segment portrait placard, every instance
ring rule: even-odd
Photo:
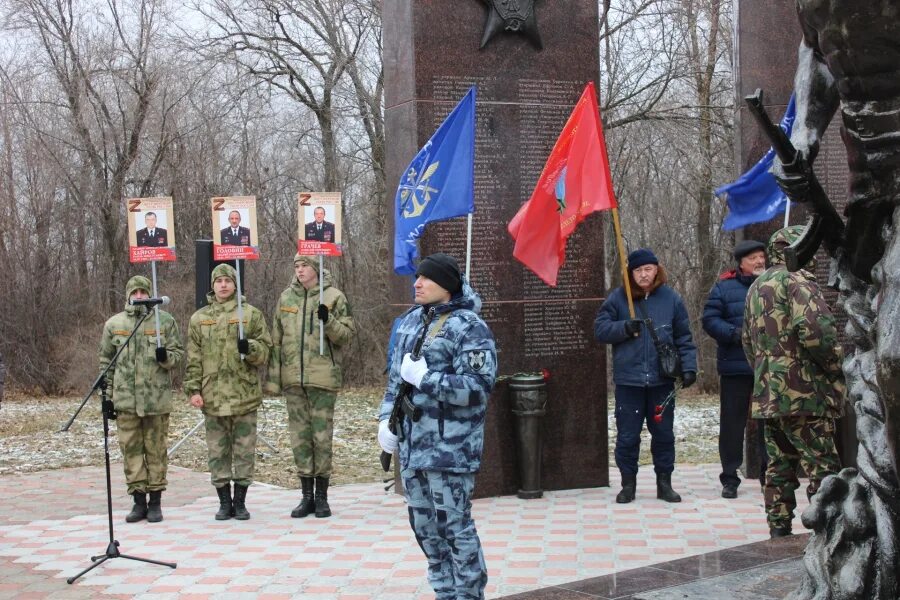
[[[126,199],[126,212],[128,225],[129,259],[131,263],[138,263],[154,261],[176,261],[173,201],[171,197],[154,197],[152,198],[134,198]]]
[[[234,197],[215,197],[211,199],[211,205],[213,229],[213,258],[217,261],[239,259],[255,260],[259,258],[259,248],[257,224],[256,201],[255,196],[238,196]]]
[[[338,256],[342,255],[341,214],[341,192],[300,192],[298,196],[298,253],[306,255],[315,255]]]

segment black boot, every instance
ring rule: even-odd
[[[792,535],[792,532],[790,524],[786,526],[770,528],[770,539],[775,539]]]
[[[132,523],[137,522],[146,518],[148,513],[147,496],[145,492],[137,492],[137,491],[132,494],[134,502],[132,509],[128,514],[125,519],[127,523]]]
[[[327,498],[327,492],[329,480],[327,477],[317,476],[315,479],[315,516],[318,518],[323,518],[330,517],[332,513]]]
[[[313,496],[314,492],[314,485],[315,479],[312,477],[301,477],[301,488],[302,492],[300,504],[291,511],[291,518],[304,518],[315,511]]]
[[[231,488],[230,483],[226,483],[225,485],[216,489],[219,498],[220,504],[219,510],[215,513],[215,520],[226,520],[231,518],[232,514],[232,507]]]
[[[682,502],[681,496],[674,491],[671,485],[671,473],[663,474],[658,473],[656,476],[657,488],[657,498],[672,503]]]
[[[233,515],[236,520],[246,520],[250,519],[250,513],[246,510],[245,502],[248,486],[235,483],[234,487],[233,510]]]
[[[616,502],[621,504],[630,503],[635,499],[636,487],[636,475],[626,475],[622,474],[622,488],[616,497]]]
[[[161,491],[151,491],[149,494],[149,502],[147,508],[147,521],[155,523],[163,520],[163,516],[161,510]]]

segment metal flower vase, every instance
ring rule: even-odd
[[[509,386],[512,402],[512,411],[516,418],[516,435],[520,482],[520,488],[517,493],[518,498],[533,499],[542,497],[543,493],[541,485],[542,435],[541,423],[546,411],[547,396],[545,379],[542,373],[519,373],[510,378]]]

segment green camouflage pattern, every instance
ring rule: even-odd
[[[188,357],[183,388],[188,399],[195,394],[201,394],[204,403],[202,410],[205,415],[218,416],[243,415],[258,408],[262,399],[262,393],[258,370],[268,361],[272,346],[270,334],[263,315],[257,308],[242,301],[244,337],[249,341],[249,353],[242,361],[237,346],[239,335],[237,307],[237,301],[234,295],[225,302],[218,303],[213,292],[207,295],[208,305],[193,313],[189,323]],[[213,274],[222,271],[235,273],[231,266],[222,264],[215,268]]]
[[[796,506],[795,490],[799,487],[797,473],[800,466],[808,474],[809,482],[806,491],[809,498],[817,492],[822,481],[827,475],[839,473],[841,466],[834,440],[835,425],[833,419],[816,417],[788,417],[763,420],[767,454],[770,460],[765,474],[764,499],[769,528],[790,528]]]
[[[232,481],[243,486],[250,486],[253,480],[257,439],[257,410],[237,416],[221,416],[205,415],[205,424],[208,452],[208,463],[212,485],[217,488],[223,487]]]
[[[128,494],[165,490],[167,486],[167,442],[169,423],[169,414],[142,416],[123,412],[118,414],[116,424],[119,446],[123,456],[124,470]]]
[[[184,355],[184,349],[177,324],[172,316],[167,312],[160,310],[160,344],[167,349],[167,361],[161,364],[157,362],[155,353],[157,345],[155,318],[151,313],[106,376],[112,400],[118,412],[135,414],[139,416],[169,414],[172,409],[172,390],[171,371],[181,363]],[[125,342],[144,311],[143,307],[127,305],[127,300],[136,289],[148,290],[151,286],[150,281],[141,275],[130,278],[126,286],[126,309],[109,318],[104,325],[99,350],[99,367],[102,372]]]
[[[768,250],[771,267],[755,280],[749,289],[745,308],[742,340],[745,353],[754,370],[754,385],[752,397],[752,418],[768,418],[794,416],[818,416],[836,418],[843,415],[846,391],[842,367],[843,357],[834,318],[811,273],[805,270],[790,273],[784,264],[783,248],[799,236],[803,227],[795,226],[777,231],[770,240]]]
[[[293,388],[285,393],[286,404],[289,421],[290,442],[299,477],[330,477],[332,470],[332,448],[334,411],[337,392],[311,388]]]
[[[315,285],[307,291],[296,279],[282,292],[275,309],[272,334],[274,347],[269,363],[267,391],[274,394],[301,387],[337,391],[342,386],[342,351],[355,335],[355,325],[347,299],[341,291],[331,285],[331,276],[327,270],[323,270],[322,280],[324,287],[322,303],[329,308],[329,317],[325,325],[325,344],[324,353],[320,355],[320,336],[321,322],[317,316],[319,301],[319,286]]]

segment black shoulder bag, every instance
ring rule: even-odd
[[[661,374],[669,378],[678,379],[682,377],[682,368],[680,355],[676,347],[672,343],[660,341],[654,329],[652,319],[648,318],[641,303],[636,304],[636,305],[650,334],[658,355]]]

